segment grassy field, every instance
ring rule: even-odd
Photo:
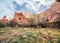
[[[29,27],[25,28],[16,27],[12,28],[10,27],[6,27],[8,28],[0,28],[0,43],[60,43],[60,29],[48,28],[33,28]]]

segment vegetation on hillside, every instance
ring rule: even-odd
[[[10,27],[6,27],[8,28],[4,28],[2,29],[0,28],[1,29],[0,32],[1,33],[3,34],[0,34],[0,39],[1,41],[0,42],[3,43],[60,43],[60,30],[59,29],[47,28],[36,28],[38,29],[30,28],[22,28],[18,27],[20,28],[16,27],[12,28]]]

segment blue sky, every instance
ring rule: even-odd
[[[12,18],[14,14],[15,11],[20,12],[29,12],[35,14],[37,14],[46,10],[50,7],[53,2],[55,2],[55,0],[0,0],[0,18],[4,17],[2,16],[7,16],[8,18]]]

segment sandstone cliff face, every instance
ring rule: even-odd
[[[43,24],[47,22],[47,19],[46,12],[43,12],[37,15],[39,16],[38,20],[39,18],[39,23],[42,23]]]
[[[21,13],[15,12],[14,19],[13,17],[14,21],[15,21],[21,25],[30,25],[32,21],[33,20],[29,17],[33,14],[28,13],[24,12],[26,13]]]
[[[15,21],[19,23],[19,24],[22,23],[25,18],[25,16],[21,13],[19,13],[15,12],[14,19],[13,17],[14,21]]]
[[[25,17],[26,18],[30,18],[34,15],[28,12],[23,12],[23,14]]]
[[[53,3],[49,10],[46,12],[48,12],[47,15],[49,22],[55,22],[60,21],[59,17],[60,19],[60,2],[56,2],[54,3]]]
[[[50,22],[48,23],[60,21],[60,2],[56,2],[54,3],[53,3],[51,7],[46,11],[42,13],[39,14],[39,22],[42,23]]]

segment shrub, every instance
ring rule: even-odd
[[[0,28],[8,27],[7,26],[7,24],[5,23],[0,23]]]
[[[53,25],[53,27],[60,28],[60,22],[58,21],[59,22],[54,22]]]
[[[60,22],[58,20],[58,22],[46,23],[46,26],[56,28],[60,28]]]
[[[37,27],[37,25],[33,24],[28,25],[31,27]]]
[[[37,27],[38,25],[38,19],[34,17],[32,18],[30,19],[32,19],[31,22],[30,27]]]
[[[46,24],[40,23],[38,25],[43,28],[46,28],[48,26]]]
[[[11,20],[8,25],[11,27],[15,27],[19,25],[18,23],[13,20]]]
[[[60,36],[57,41],[59,43],[60,43]]]

